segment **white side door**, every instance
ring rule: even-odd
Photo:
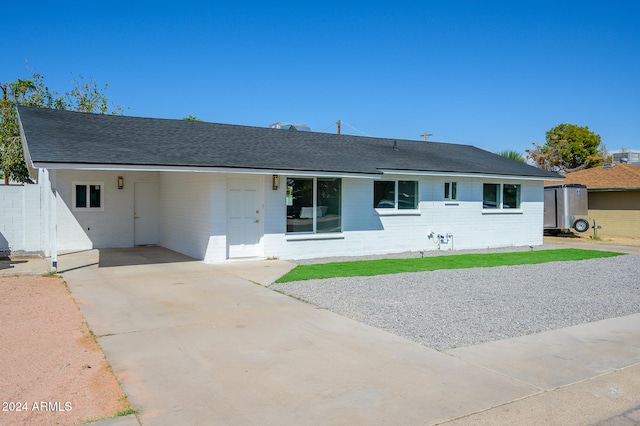
[[[160,229],[159,224],[160,220],[159,207],[159,184],[156,182],[134,182],[134,245],[138,246],[143,245],[158,245],[160,238]]]
[[[227,218],[227,232],[228,258],[260,257],[261,253],[262,225],[262,204],[261,177],[230,177],[228,181]]]

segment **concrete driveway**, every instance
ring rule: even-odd
[[[283,261],[238,262],[221,265],[209,265],[158,247],[115,250],[92,250],[59,256],[59,272],[64,276],[89,325],[138,414],[123,422],[157,425],[172,424],[432,424],[453,421],[464,424],[583,424],[634,411],[640,404],[640,314],[442,353],[263,288],[294,265]]]

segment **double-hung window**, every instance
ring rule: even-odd
[[[400,180],[398,181],[374,181],[374,208],[381,209],[414,210],[418,208],[418,181],[408,181]]]
[[[521,184],[508,184],[486,183],[483,186],[483,209],[521,209]]]
[[[287,233],[338,233],[342,231],[342,208],[341,178],[287,178],[287,192],[286,196],[287,216]]]
[[[100,211],[104,210],[104,184],[101,182],[73,182],[72,202],[73,210],[82,211]]]

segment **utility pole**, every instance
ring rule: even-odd
[[[424,142],[426,142],[428,137],[432,136],[432,134],[429,134],[425,132],[425,133],[422,134]]]
[[[337,123],[337,134],[340,135],[341,133],[341,120],[338,120]]]

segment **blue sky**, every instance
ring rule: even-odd
[[[336,120],[343,120],[343,133],[420,140],[423,132],[434,134],[428,140],[474,145],[492,152],[511,148],[524,153],[533,141],[543,144],[546,130],[562,122],[587,126],[600,135],[608,150],[624,148],[640,149],[640,10],[635,1],[402,1],[386,2],[325,0],[278,2],[30,2],[28,8],[15,1],[3,6],[3,53],[0,57],[2,83],[30,76],[24,64],[44,75],[49,87],[61,93],[70,89],[70,72],[110,83],[106,94],[114,102],[127,108],[126,115],[180,119],[192,114],[206,121],[261,126],[280,121],[307,123],[314,131],[336,132]]]

